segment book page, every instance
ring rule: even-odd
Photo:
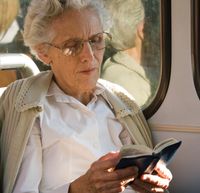
[[[123,158],[124,157],[134,157],[140,155],[152,155],[152,149],[149,148],[149,147],[142,145],[125,145],[121,148],[120,152]]]
[[[173,138],[169,138],[167,139],[166,139],[158,143],[154,148],[155,153],[159,152],[166,147],[170,145],[174,144],[178,142],[179,141]]]

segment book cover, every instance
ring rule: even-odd
[[[169,138],[159,143],[152,149],[146,146],[142,145],[125,145],[121,148],[120,152],[122,157],[117,165],[115,169],[122,169],[126,167],[133,166],[137,166],[139,170],[139,175],[143,174],[144,173],[152,173],[157,163],[160,161],[167,165],[170,162],[178,148],[180,147],[181,143],[181,141],[179,141],[173,138]]]

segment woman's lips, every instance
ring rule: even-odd
[[[97,68],[91,68],[89,69],[81,70],[80,73],[83,74],[89,74],[94,72],[94,70],[95,72]]]

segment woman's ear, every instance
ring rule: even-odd
[[[46,64],[49,64],[51,61],[50,56],[49,58],[48,50],[47,46],[43,43],[41,44],[39,44],[35,46],[35,49],[37,53],[38,58],[43,62]]]
[[[138,24],[137,29],[137,31],[138,35],[142,41],[144,38],[144,31],[143,33],[144,27],[144,21],[142,21]]]

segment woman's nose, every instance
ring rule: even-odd
[[[86,42],[83,42],[83,46],[81,51],[79,55],[81,58],[81,60],[87,61],[86,60],[88,61],[93,60],[94,56],[94,51],[91,46],[89,42],[88,41],[84,41]]]

